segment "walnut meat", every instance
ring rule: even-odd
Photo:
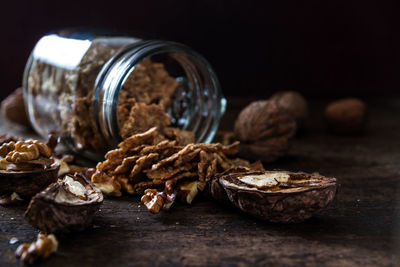
[[[96,168],[97,170],[91,177],[92,182],[96,184],[105,194],[121,195],[121,191],[129,193],[142,193],[144,189],[155,187],[162,187],[168,181],[193,180],[208,181],[214,174],[247,162],[228,159],[228,156],[234,156],[238,151],[239,142],[224,146],[218,143],[214,144],[196,144],[178,145],[176,140],[171,140],[155,127],[145,132],[130,136],[118,145],[117,149],[109,151],[105,156],[106,160],[98,164]]]
[[[118,181],[116,177],[112,177],[108,175],[104,172],[96,170],[96,172],[91,176],[91,180],[103,193],[107,195],[120,196],[122,195],[121,190],[121,185],[119,181]]]
[[[206,185],[206,182],[202,181],[187,181],[189,182],[184,182],[177,187],[177,197],[182,201],[180,202],[191,204],[194,199],[198,194],[199,192],[203,191]]]
[[[12,146],[12,150],[8,152],[5,158],[8,162],[15,163],[24,162],[37,159],[41,156],[48,158],[51,156],[52,152],[47,145],[43,144],[36,140],[27,140],[25,141],[19,141]]]
[[[265,101],[257,101],[253,102],[243,109],[235,122],[234,131],[236,138],[241,141],[238,154],[248,159],[259,160],[266,162],[271,162],[284,155],[289,148],[289,141],[294,135],[296,131],[296,122],[287,111],[279,106],[273,101],[263,100]]]
[[[298,129],[303,128],[308,117],[308,106],[307,102],[303,96],[299,93],[295,91],[282,91],[274,94],[270,99],[275,102],[281,107],[287,110],[291,116],[295,119]]]
[[[189,140],[188,136],[181,138],[175,138],[179,132],[172,131],[167,134],[154,127],[147,131],[133,135],[121,142],[117,148],[106,153],[104,161],[97,164],[95,173],[91,175],[91,181],[104,193],[108,195],[120,196],[124,193],[133,194],[144,194],[141,200],[150,212],[157,213],[164,209],[169,209],[176,199],[191,205],[195,197],[205,189],[207,183],[216,174],[238,166],[251,166],[247,160],[230,158],[238,153],[239,142],[235,142],[225,146],[220,143],[207,144],[201,143],[191,143],[184,145],[178,140]]]
[[[17,249],[15,253],[16,257],[23,261],[23,262],[32,264],[39,259],[45,259],[49,257],[53,253],[57,251],[58,246],[58,242],[56,238],[53,234],[47,235],[43,233],[39,233],[36,241],[30,244],[21,244]]]
[[[151,213],[156,214],[160,212],[163,207],[167,204],[167,197],[165,192],[160,192],[156,189],[146,189],[143,196],[141,197],[141,201],[147,208]]]
[[[324,115],[326,121],[329,129],[333,133],[346,135],[347,134],[356,134],[362,132],[365,127],[367,116],[367,109],[365,103],[359,99],[353,98],[348,98],[339,100],[333,102],[328,105],[325,110]]]

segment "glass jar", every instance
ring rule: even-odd
[[[154,40],[145,40],[128,37],[92,36],[85,34],[50,34],[41,38],[33,49],[25,68],[23,83],[25,102],[33,128],[44,138],[51,133],[58,135],[62,143],[72,150],[83,154],[95,160],[103,156],[105,151],[115,147],[122,139],[152,126],[173,127],[192,132],[195,142],[211,142],[218,127],[220,119],[225,110],[226,101],[223,97],[217,77],[210,65],[203,57],[186,46],[173,42]]]

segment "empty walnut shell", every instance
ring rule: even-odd
[[[44,168],[39,168],[32,170],[17,171],[7,170],[0,170],[0,195],[9,195],[15,192],[22,198],[30,199],[34,195],[43,190],[50,184],[56,182],[59,168],[59,164],[54,164],[50,166]]]
[[[284,155],[285,155],[289,148],[289,140],[293,137],[296,132],[296,123],[292,116],[283,108],[279,106],[273,101],[264,100],[266,101],[257,101],[253,102],[243,109],[235,122],[234,131],[236,137],[241,143],[239,147],[239,155],[245,158],[253,160],[260,160],[264,162],[271,162]]]
[[[219,178],[220,185],[224,188],[229,199],[233,204],[246,213],[267,221],[273,222],[294,223],[301,222],[323,209],[334,199],[338,186],[336,179],[326,177],[316,174],[310,174],[302,172],[274,171],[266,171],[264,172],[257,171],[253,172],[236,173],[224,175]]]
[[[73,231],[81,231],[88,227],[92,221],[95,213],[99,208],[103,201],[103,196],[100,190],[82,175],[77,173],[73,176],[67,175],[64,179],[52,184],[43,191],[34,196],[31,201],[25,214],[25,217],[31,225],[47,233],[67,233]],[[69,183],[66,182],[67,177],[69,177]],[[79,183],[77,187],[75,181]]]

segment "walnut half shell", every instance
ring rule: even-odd
[[[0,195],[9,195],[13,193],[17,193],[20,197],[29,199],[33,196],[39,192],[43,190],[50,184],[56,181],[59,168],[59,164],[54,164],[44,168],[38,168],[31,170],[22,170],[18,171],[6,170],[0,170]]]
[[[310,174],[301,172],[275,171],[233,173],[221,176],[218,181],[225,190],[230,201],[244,212],[267,221],[274,222],[294,223],[303,221],[326,207],[335,197],[338,187],[336,179],[326,177],[316,174]]]
[[[80,231],[85,229],[92,221],[94,214],[99,208],[103,201],[103,196],[100,190],[96,187],[81,174],[77,173],[74,175],[66,175],[64,179],[52,184],[43,191],[34,196],[31,201],[25,214],[25,218],[35,227],[47,233],[67,233],[73,231]]]

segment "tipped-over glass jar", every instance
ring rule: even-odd
[[[41,37],[32,52],[26,66],[23,81],[25,102],[31,123],[36,131],[44,137],[51,133],[58,135],[63,143],[73,150],[92,158],[102,157],[105,151],[114,147],[123,139],[156,126],[167,134],[190,138],[190,134],[195,142],[211,142],[218,127],[220,119],[224,112],[226,102],[222,95],[218,80],[209,63],[200,55],[184,45],[166,41],[140,39],[128,37],[92,37],[81,34],[52,34]]]

